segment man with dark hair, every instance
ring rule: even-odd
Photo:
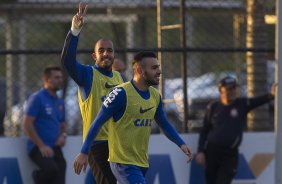
[[[141,52],[134,56],[133,66],[134,76],[132,80],[118,86],[112,90],[104,101],[99,113],[92,124],[86,138],[80,153],[75,157],[74,166],[75,173],[80,174],[81,170],[86,168],[87,162],[87,155],[90,149],[92,143],[103,124],[110,119],[109,124],[109,160],[111,168],[119,184],[120,183],[131,183],[146,184],[145,175],[149,166],[148,161],[148,146],[151,129],[151,125],[154,119],[168,138],[177,145],[188,157],[189,162],[192,158],[192,152],[178,134],[168,121],[163,110],[162,105],[161,97],[159,93],[152,85],[158,85],[161,72],[159,64],[155,54],[151,52]]]
[[[79,63],[76,58],[78,41],[79,35],[84,23],[84,18],[86,15],[87,5],[83,3],[79,3],[79,12],[73,17],[71,29],[66,38],[61,58],[62,64],[66,69],[69,74],[79,87],[78,96],[78,100],[83,122],[83,139],[84,141],[90,126],[97,114],[107,93],[114,87],[124,82],[119,72],[112,71],[112,67],[114,59],[114,47],[112,41],[104,38],[97,41],[93,52],[92,57],[95,62],[95,66],[84,65]],[[95,177],[96,183],[101,184],[109,184],[116,183],[116,180],[111,171],[109,163],[107,160],[109,152],[108,147],[108,124],[105,124],[100,131],[92,145],[89,154],[88,161]]]
[[[207,184],[230,184],[237,171],[238,159],[238,148],[241,142],[244,128],[246,124],[247,115],[249,111],[274,99],[274,84],[272,88],[272,92],[255,98],[245,98],[247,97],[239,98],[237,96],[237,87],[238,85],[236,79],[230,76],[227,76],[220,81],[218,85],[220,96],[220,100],[210,103],[207,108],[206,114],[204,119],[203,126],[200,136],[198,149],[198,153],[196,156],[196,162],[199,164],[205,164],[206,178]]]
[[[62,152],[62,148],[65,144],[66,138],[66,133],[65,114],[64,101],[56,96],[56,92],[62,87],[63,79],[61,68],[57,67],[48,67],[44,69],[43,78],[43,88],[31,95],[28,100],[24,118],[24,130],[28,137],[28,142],[27,144],[29,155],[32,160],[40,169],[36,170],[32,173],[35,184],[64,184],[65,182],[66,162]]]

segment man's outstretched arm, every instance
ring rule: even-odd
[[[162,130],[166,136],[170,140],[179,146],[184,153],[188,156],[188,161],[189,163],[192,159],[192,150],[190,149],[179,135],[175,129],[172,126],[168,120],[163,110],[161,99],[155,115],[155,119],[157,123]]]
[[[79,10],[77,14],[73,17],[72,22],[71,30],[69,32],[66,37],[61,56],[61,62],[62,66],[64,66],[69,74],[76,83],[80,86],[86,87],[85,81],[88,81],[84,79],[89,77],[92,73],[92,70],[90,66],[86,66],[79,63],[76,58],[77,54],[78,36],[82,28],[87,9],[87,5],[80,2],[79,6]]]
[[[103,124],[111,117],[120,112],[122,110],[120,109],[125,109],[126,103],[126,95],[124,90],[119,88],[114,88],[109,94],[105,100],[97,116],[91,125],[85,140],[82,147],[81,151],[76,157],[73,166],[76,174],[80,174],[81,170],[85,170],[86,169],[87,161],[87,156],[92,144],[96,137]]]

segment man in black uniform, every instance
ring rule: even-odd
[[[230,184],[237,171],[238,157],[238,148],[242,140],[243,130],[246,125],[247,115],[249,111],[274,99],[274,85],[272,88],[272,92],[255,98],[237,98],[237,82],[235,78],[228,76],[220,81],[218,85],[220,94],[220,101],[213,102],[208,105],[206,114],[204,120],[202,129],[200,134],[198,152],[196,156],[196,162],[199,164],[205,164],[206,180],[208,184]]]

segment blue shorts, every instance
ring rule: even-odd
[[[112,162],[110,162],[110,166],[113,173],[117,180],[117,184],[146,184],[145,177],[146,171],[147,173],[148,168],[141,167],[133,165],[123,164],[116,163]]]

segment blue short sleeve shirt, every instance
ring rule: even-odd
[[[60,135],[61,127],[61,123],[65,121],[65,112],[64,101],[56,96],[52,96],[46,89],[43,88],[38,91],[30,96],[27,103],[25,110],[25,115],[31,116],[35,118],[34,125],[36,131],[39,136],[45,144],[51,147],[55,146],[56,141]],[[35,145],[29,138],[27,144],[29,153]]]

